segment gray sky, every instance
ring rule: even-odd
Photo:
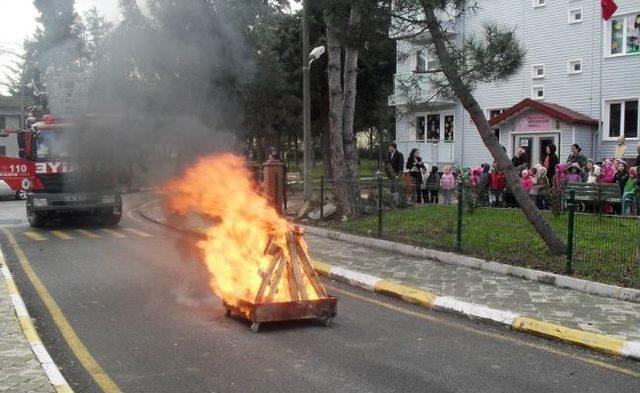
[[[31,0],[0,0],[0,13],[3,17],[0,26],[0,83],[6,80],[8,71],[6,67],[16,57],[2,52],[7,50],[22,53],[22,44],[25,38],[32,36],[36,28],[36,11]],[[108,19],[116,21],[121,17],[118,8],[118,0],[76,0],[76,10],[80,15],[93,7],[97,7]],[[294,0],[289,0],[293,8],[296,9],[300,6],[295,4]],[[0,94],[6,94],[6,89],[0,85]],[[145,0],[137,0],[143,7]]]

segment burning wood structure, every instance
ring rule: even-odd
[[[330,326],[337,313],[337,301],[335,297],[328,295],[312,265],[303,236],[303,228],[295,227],[286,233],[286,248],[279,246],[273,240],[269,242],[263,254],[270,256],[272,261],[267,270],[261,273],[261,282],[257,293],[253,302],[238,300],[234,306],[225,300],[226,315],[230,316],[234,310],[252,323],[251,329],[254,333],[258,331],[262,322],[270,322],[307,319],[318,319],[326,326]],[[290,301],[284,302],[274,302],[274,296],[282,286],[281,281],[286,279],[288,284],[283,287],[288,288]]]
[[[202,239],[195,244],[202,252],[202,261],[208,270],[210,288],[223,302],[229,316],[234,312],[253,322],[252,330],[257,332],[262,322],[307,319],[318,319],[328,326],[336,315],[337,301],[335,297],[329,296],[314,270],[303,237],[303,231],[287,222],[282,213],[283,202],[281,182],[284,177],[284,166],[273,160],[270,165],[265,165],[265,177],[264,192],[259,194],[255,178],[242,157],[227,153],[200,158],[182,174],[165,185],[167,216],[182,217],[193,213],[216,223],[204,229]]]

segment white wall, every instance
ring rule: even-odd
[[[610,24],[602,22],[600,2],[593,0],[548,0],[544,7],[534,8],[531,0],[480,0],[477,12],[468,14],[458,25],[456,40],[473,37],[481,38],[483,24],[489,21],[513,28],[526,53],[523,67],[505,82],[479,85],[474,94],[483,109],[508,108],[525,98],[531,97],[532,85],[543,85],[545,89],[545,101],[561,105],[596,119],[603,119],[603,101],[631,97],[640,98],[640,55],[611,58],[604,56],[604,50],[609,44],[606,33]],[[456,111],[456,161],[464,166],[476,165],[491,159],[475,127],[470,123],[468,113],[458,104]],[[617,141],[605,141],[600,131],[596,136],[596,159],[613,156]],[[640,0],[616,0],[619,7],[618,14],[640,13]],[[398,121],[398,139],[414,137],[414,127],[406,121]],[[410,55],[398,62],[397,73],[413,72],[414,56]],[[593,140],[588,134],[577,132],[577,143],[590,148],[582,150],[591,157]],[[582,74],[571,74],[567,72],[568,60],[582,59]],[[533,64],[545,64],[545,76],[541,79],[532,79],[531,68]],[[568,11],[575,8],[582,8],[582,22],[570,24]],[[398,49],[412,54],[418,46],[402,40],[398,45]],[[628,154],[635,156],[638,140],[627,140]],[[561,150],[563,154],[573,141],[573,135],[569,141],[563,134]],[[508,148],[507,134],[503,130],[501,143]]]

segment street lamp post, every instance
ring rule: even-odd
[[[303,5],[303,101],[303,196],[305,201],[310,201],[312,197],[312,184],[311,171],[312,149],[311,122],[310,83],[310,68],[312,63],[325,53],[325,46],[316,47],[310,52],[310,46],[308,12],[308,0],[304,0]]]
[[[308,0],[304,0],[303,5],[303,95],[303,183],[303,197],[305,201],[310,201],[312,194],[311,163],[312,145],[311,141],[310,90],[310,61],[309,48],[310,50],[309,37],[308,6]]]

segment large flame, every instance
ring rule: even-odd
[[[182,176],[167,183],[165,190],[169,214],[184,216],[191,212],[216,220],[216,223],[206,230],[206,239],[197,243],[203,251],[205,264],[210,274],[210,285],[214,293],[230,304],[236,304],[236,300],[254,301],[262,280],[262,276],[273,262],[271,256],[265,255],[264,251],[270,239],[281,249],[288,259],[287,232],[293,228],[257,191],[257,186],[243,158],[232,154],[222,154],[202,158],[184,172]],[[278,290],[273,299],[276,302],[291,301],[286,272],[278,286]],[[309,289],[310,283],[306,279],[305,286]],[[311,287],[309,293],[314,293]]]

